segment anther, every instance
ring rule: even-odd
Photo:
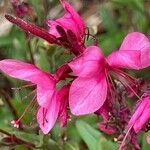
[[[35,95],[31,101],[22,114],[19,119],[11,121],[11,123],[14,127],[19,128],[20,126],[20,122],[23,117],[24,117],[26,113],[28,113],[30,109],[33,105],[35,101],[36,95]]]
[[[19,128],[20,126],[20,122],[17,120],[18,121],[12,120],[11,123],[15,128]]]

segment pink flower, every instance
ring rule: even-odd
[[[58,117],[58,115],[60,107],[60,101],[58,101],[57,96],[58,96],[56,92],[55,92],[51,100],[50,98],[47,105],[47,108],[43,107],[39,107],[37,114],[37,119],[39,126],[42,130],[44,134],[46,134],[51,130],[55,123]]]
[[[72,47],[71,49],[75,52],[73,53],[78,54],[84,51],[85,47],[84,44],[83,39],[85,35],[85,25],[82,19],[79,15],[69,3],[65,0],[60,0],[61,3],[65,11],[66,12],[64,16],[56,20],[48,20],[47,23],[49,27],[49,33],[55,36],[61,40],[65,42],[71,43],[69,44],[73,46]]]
[[[69,88],[70,87],[66,86],[59,90],[61,91],[56,91],[56,88],[55,88],[57,81],[54,77],[53,75],[49,74],[48,73],[41,70],[35,66],[34,65],[23,62],[17,60],[13,60],[7,59],[8,60],[4,60],[0,61],[0,70],[12,77],[31,82],[32,83],[36,85],[37,101],[39,105],[39,107],[37,115],[37,120],[39,125],[43,132],[43,133],[47,134],[52,128],[57,120],[58,116],[60,116],[61,122],[61,126],[65,126],[67,119],[67,114],[66,110],[68,102],[68,94]],[[13,122],[15,127],[19,127],[18,126],[20,119],[19,119],[15,122]]]
[[[60,127],[64,127],[67,123],[67,121],[69,118],[67,111],[69,96],[69,92],[70,86],[67,85],[63,87],[59,90],[58,95],[59,100],[60,98],[60,106],[59,115],[60,123]]]
[[[83,52],[85,48],[84,41],[83,39],[85,35],[85,27],[84,23],[82,19],[79,15],[69,3],[65,0],[60,0],[60,1],[64,8],[66,12],[64,16],[54,21],[55,20],[48,20],[47,25],[48,23],[49,29],[48,31],[33,24],[25,21],[19,18],[9,15],[5,15],[6,19],[15,24],[27,32],[42,38],[53,44],[55,44],[63,46],[69,49],[76,55],[77,55]]]
[[[101,49],[95,46],[91,46],[86,49],[80,56],[76,58],[68,64],[73,71],[78,77],[73,81],[70,89],[69,98],[69,103],[72,113],[76,115],[82,115],[92,113],[98,110],[104,103],[106,99],[108,90],[111,94],[115,92],[115,88],[114,84],[115,84],[111,76],[115,77],[118,80],[128,89],[130,89],[138,98],[137,94],[132,87],[136,84],[137,80],[132,77],[121,70],[119,68],[136,69],[141,69],[150,66],[150,42],[148,38],[143,34],[138,32],[134,32],[128,34],[123,41],[119,50],[111,53],[106,59],[103,55]],[[111,95],[112,102],[115,100],[115,96],[112,94]]]
[[[119,150],[121,150],[124,145],[125,141],[129,135],[133,133],[137,136],[137,132],[138,133],[143,130],[144,130],[150,119],[150,93],[148,90],[141,98],[139,103],[137,105],[135,111],[132,116],[128,123],[126,135],[125,135],[123,140],[120,146]],[[149,136],[147,138],[147,142],[150,143]],[[130,132],[133,131],[135,132]]]
[[[56,20],[48,20],[48,22],[47,23],[50,29],[49,28],[49,33],[57,37],[60,37],[61,36],[57,29],[57,26],[61,26],[66,32],[68,31],[72,31],[75,35],[79,42],[81,42],[83,37],[85,36],[85,25],[82,19],[79,15],[69,3],[65,0],[60,0],[61,3],[63,7],[66,12],[64,16]]]
[[[47,109],[44,108],[46,107],[40,107],[37,114],[37,118],[39,126],[42,129],[43,133],[47,134],[52,128],[54,125],[58,117],[59,117],[60,121],[60,127],[64,127],[66,124],[69,117],[68,116],[67,110],[68,102],[69,90],[69,86],[64,86],[56,93],[55,94],[52,99],[50,104],[49,102],[49,104]]]
[[[135,133],[137,133],[143,129],[144,129],[145,126],[148,122],[150,118],[150,114],[149,116],[150,112],[150,92],[148,96],[147,94],[147,96],[142,98],[140,103],[139,103],[137,108],[131,118],[128,124],[128,128],[132,127],[134,129]]]

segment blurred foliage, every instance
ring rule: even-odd
[[[0,149],[7,150],[11,149],[16,150],[38,149],[47,150],[87,150],[85,149],[94,150],[112,150],[117,149],[116,143],[110,138],[102,133],[97,129],[96,124],[101,119],[94,115],[81,116],[78,119],[71,115],[71,121],[69,121],[67,127],[61,129],[57,123],[49,135],[43,135],[35,122],[36,116],[36,105],[31,112],[23,118],[23,128],[19,129],[13,128],[10,123],[16,116],[20,116],[30,101],[30,97],[23,99],[27,94],[32,91],[32,88],[17,90],[11,90],[12,87],[19,87],[26,84],[25,83],[8,77],[1,74],[0,81],[0,129],[7,131],[11,136],[14,135],[18,138],[33,144],[34,146],[28,146],[25,144],[19,145],[10,139],[5,140],[7,135],[0,130]],[[100,22],[96,27],[96,31],[95,36],[97,37],[99,46],[103,49],[104,53],[107,55],[113,50],[118,48],[123,38],[128,32],[135,31],[139,31],[149,35],[150,33],[150,0],[86,0],[77,0],[84,6],[80,9],[81,15],[86,14],[88,16],[92,16],[87,8],[97,8],[95,13],[98,13],[98,15]],[[8,34],[4,35],[0,35],[0,59],[9,58],[18,59],[38,65],[42,69],[52,73],[55,72],[56,68],[62,64],[70,60],[72,57],[66,49],[49,44],[43,40],[23,32],[15,26],[12,26]],[[45,20],[50,16],[51,10],[59,5],[58,0],[29,0],[28,2],[34,11],[33,16],[26,16],[26,19],[31,21],[41,26],[45,27]],[[146,133],[140,136],[139,142],[141,141],[142,150],[149,150],[150,148],[146,141]],[[137,77],[141,76],[144,78],[148,78],[150,70],[147,69],[140,72],[131,72]],[[92,43],[91,37],[87,44]],[[11,113],[13,108],[17,112]],[[86,23],[89,17],[85,17]],[[86,25],[91,29],[94,27]],[[74,0],[74,4],[78,1]]]

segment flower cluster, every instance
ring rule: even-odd
[[[109,56],[105,57],[100,47],[94,45],[87,47],[84,42],[84,39],[86,35],[86,28],[82,19],[79,15],[66,0],[60,0],[61,3],[65,11],[65,15],[56,20],[48,20],[47,24],[49,28],[48,31],[33,24],[7,14],[6,18],[11,22],[22,28],[22,29],[46,40],[51,43],[63,46],[69,50],[74,54],[74,58],[67,63],[58,68],[55,74],[51,74],[44,71],[33,65],[17,60],[12,60],[8,59],[0,61],[0,70],[12,77],[31,82],[32,84],[36,85],[36,97],[39,107],[37,113],[37,121],[43,133],[47,134],[52,129],[58,117],[60,120],[60,125],[61,127],[65,126],[69,117],[67,110],[69,107],[72,114],[77,116],[94,113],[103,118],[103,121],[98,124],[99,129],[107,134],[111,135],[114,134],[121,135],[127,126],[128,131],[124,139],[120,149],[126,144],[124,142],[130,131],[135,136],[130,141],[139,149],[136,138],[136,134],[145,127],[148,122],[150,117],[149,114],[150,108],[149,106],[150,96],[149,92],[140,98],[138,91],[142,88],[144,83],[140,80],[133,77],[124,71],[126,69],[130,69],[139,70],[150,66],[150,41],[144,34],[137,32],[129,33],[124,39],[119,49],[112,52]],[[131,118],[132,112],[128,106],[125,97],[130,97],[134,96],[141,100],[136,108],[135,112]],[[62,80],[66,80],[69,77],[71,77],[71,82],[57,90],[56,86],[57,83]],[[13,122],[14,126],[18,126],[20,119]]]

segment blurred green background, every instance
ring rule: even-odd
[[[97,127],[97,124],[101,119],[95,115],[90,115],[78,117],[71,116],[67,126],[64,129],[60,128],[58,122],[49,135],[43,135],[36,123],[36,107],[23,118],[24,129],[19,129],[13,128],[10,123],[16,116],[20,116],[28,104],[31,99],[29,97],[25,99],[24,98],[33,88],[29,88],[18,90],[12,90],[13,87],[19,87],[26,84],[25,82],[13,79],[0,73],[0,145],[0,149],[5,150],[9,149],[14,150],[40,149],[45,150],[113,150],[117,149],[117,145],[114,139],[118,137],[110,137],[100,132]],[[116,50],[119,46],[125,35],[130,32],[135,31],[144,32],[148,37],[150,34],[150,0],[70,0],[75,9],[80,13],[89,29],[91,34],[95,35],[98,40],[98,44],[102,49],[106,56],[113,50]],[[27,34],[20,29],[10,23],[4,18],[4,14],[10,13],[15,15],[15,11],[12,6],[9,0],[0,0],[0,59],[10,58],[22,60],[32,63],[49,72],[54,73],[57,67],[61,65],[61,64],[70,60],[70,53],[64,48],[49,44],[40,38]],[[63,15],[63,10],[58,0],[24,0],[24,2],[28,3],[31,9],[29,13],[24,16],[24,19],[32,22],[46,29],[46,20],[50,18],[52,19],[57,18]],[[141,71],[131,72],[137,77],[141,77],[149,81],[150,69],[146,69]],[[146,136],[148,133],[142,133],[139,138],[139,142],[143,150],[149,150],[150,146],[146,142]],[[10,137],[14,136],[34,145],[29,146],[16,144]],[[87,41],[87,45],[93,44],[92,37]]]

